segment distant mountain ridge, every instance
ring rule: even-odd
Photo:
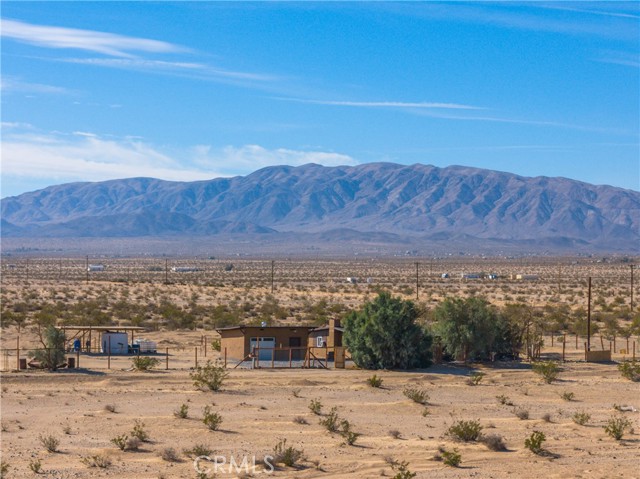
[[[460,166],[442,168],[419,164],[409,166],[387,163],[375,163],[349,167],[326,167],[310,164],[298,167],[280,166],[264,168],[246,176],[191,182],[175,182],[146,178],[136,178],[90,183],[63,184],[1,200],[2,237],[152,237],[180,235],[315,233],[339,242],[341,235],[375,234],[382,242],[388,235],[397,238],[425,238],[435,241],[446,241],[452,237],[460,238],[532,242],[540,240],[569,244],[575,242],[613,250],[640,248],[640,192],[608,186],[598,186],[563,178],[523,177],[508,173]]]

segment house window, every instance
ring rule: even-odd
[[[317,347],[324,347],[324,337],[320,336],[319,335],[316,339],[316,343]]]

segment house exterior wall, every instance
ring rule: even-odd
[[[221,338],[221,349],[224,355],[225,348],[227,348],[227,358],[242,360],[251,352],[250,348],[251,338],[267,337],[271,338],[275,338],[275,348],[289,348],[291,343],[291,338],[299,338],[298,347],[305,348],[307,345],[309,334],[311,327],[271,327],[247,326],[247,327],[228,329],[219,331]],[[280,359],[280,354],[276,354],[276,359]],[[303,351],[298,354],[304,356]],[[296,357],[294,353],[294,359],[300,359]],[[288,354],[282,353],[288,357]]]

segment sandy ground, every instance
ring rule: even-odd
[[[577,351],[565,365],[558,381],[545,385],[526,363],[476,365],[486,375],[477,387],[465,384],[470,368],[459,365],[438,366],[415,372],[381,371],[382,388],[372,388],[365,382],[374,372],[355,370],[232,370],[220,393],[197,391],[189,377],[192,343],[199,343],[197,332],[191,337],[177,342],[188,346],[172,361],[172,369],[143,372],[129,371],[129,361],[114,362],[111,370],[104,369],[103,358],[81,358],[83,366],[95,368],[52,373],[36,371],[2,373],[2,460],[10,465],[8,477],[36,477],[28,465],[39,459],[46,477],[65,478],[121,477],[132,478],[196,478],[193,462],[182,451],[203,443],[217,454],[241,462],[244,455],[261,457],[272,452],[279,439],[305,452],[299,468],[277,468],[273,477],[350,477],[359,478],[394,477],[389,461],[405,461],[418,478],[436,477],[525,478],[640,478],[640,412],[615,412],[613,404],[640,407],[640,386],[621,377],[614,364],[588,364],[578,361]],[[443,435],[450,424],[458,420],[479,420],[486,433],[503,435],[509,451],[495,453],[480,443],[457,443]],[[335,406],[340,417],[348,420],[360,436],[354,446],[348,446],[339,434],[330,434],[308,408],[311,399],[319,399],[325,413]],[[121,452],[109,440],[131,431],[136,420],[141,420],[151,439],[137,452]],[[612,414],[625,415],[636,429],[619,442],[606,435],[603,427]],[[548,437],[543,446],[556,457],[534,455],[524,447],[524,440],[536,429]],[[461,467],[455,469],[433,459],[439,447],[462,453]],[[428,414],[423,416],[424,406],[412,402],[402,392],[408,385],[428,391]],[[202,421],[203,408],[208,405],[224,419],[219,431],[209,431]],[[38,439],[40,435],[54,435],[60,442],[58,453],[47,453]],[[88,467],[81,459],[93,455],[107,456],[112,464],[106,468]],[[592,416],[586,426],[573,423],[572,414],[582,411]],[[179,462],[167,462],[160,455],[167,447],[178,451]],[[182,403],[189,406],[189,417],[181,420],[173,415]],[[250,477],[242,473],[219,469],[218,477]],[[514,413],[515,408],[527,409],[531,418],[522,421]],[[496,397],[503,395],[515,406],[501,405]],[[576,399],[567,402],[560,395],[571,391]],[[295,423],[294,418],[304,418],[309,424]],[[398,439],[391,436],[392,430],[400,431]],[[109,412],[104,406],[115,406],[115,412]],[[550,423],[541,417],[550,413]],[[264,473],[256,472],[253,477],[264,477]]]

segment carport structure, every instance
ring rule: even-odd
[[[136,326],[102,326],[80,325],[74,325],[68,326],[64,325],[55,327],[63,331],[67,342],[72,342],[76,339],[80,339],[80,351],[89,353],[92,352],[92,348],[97,347],[97,351],[100,352],[100,347],[102,334],[107,333],[118,332],[131,333],[129,344],[133,344],[135,332],[142,332],[147,331],[147,328]],[[69,338],[68,334],[73,334]],[[89,341],[88,346],[86,341]]]

